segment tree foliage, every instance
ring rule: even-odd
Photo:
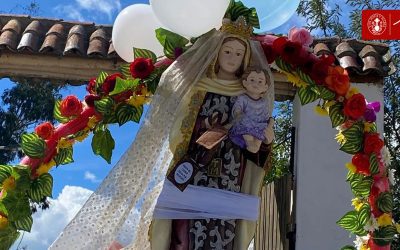
[[[43,121],[53,121],[53,109],[55,102],[55,98],[60,98],[62,97],[58,94],[61,87],[47,82],[32,84],[27,81],[23,81],[4,91],[5,92],[1,95],[0,120],[0,142],[3,147],[0,151],[0,164],[5,164],[14,160],[17,154],[21,136],[23,132],[35,125]]]
[[[397,0],[348,0],[340,6],[336,5],[337,1],[331,0],[302,0],[297,12],[307,19],[307,27],[317,36],[322,33],[325,36],[337,35],[343,38],[361,38],[361,16],[362,10],[371,9],[396,9],[400,8],[400,2]],[[392,163],[391,168],[396,170],[395,177],[397,184],[393,189],[394,195],[394,217],[397,222],[400,218],[400,188],[398,184],[400,177],[400,156],[399,152],[400,146],[400,112],[399,108],[400,102],[400,71],[398,70],[392,75],[384,79],[384,124],[385,144],[388,148],[392,156]],[[385,40],[378,41],[390,45],[392,55],[392,59],[397,69],[400,69],[400,40],[391,41]],[[392,245],[393,249],[400,249],[400,240],[396,239]]]

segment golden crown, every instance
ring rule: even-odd
[[[250,38],[253,32],[253,28],[251,25],[247,24],[245,17],[241,16],[237,19],[237,20],[233,22],[229,19],[225,18],[222,24],[221,31],[229,33],[235,35],[237,35],[246,39]]]

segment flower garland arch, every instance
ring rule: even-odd
[[[115,143],[107,126],[116,122],[121,126],[129,121],[139,122],[143,112],[143,105],[150,101],[162,74],[168,66],[188,48],[189,40],[164,29],[157,29],[157,36],[164,49],[165,57],[158,59],[152,51],[141,49],[134,49],[135,61],[120,66],[120,73],[109,75],[102,71],[97,78],[90,79],[86,89],[88,93],[83,102],[74,96],[69,96],[56,102],[54,116],[60,124],[55,127],[48,121],[36,127],[34,132],[22,136],[22,150],[26,155],[17,166],[0,165],[0,249],[7,249],[17,240],[21,231],[30,231],[33,223],[31,205],[45,205],[47,197],[52,197],[53,177],[47,172],[55,166],[63,165],[73,162],[73,144],[84,140],[89,134],[93,133],[92,147],[94,154],[102,156],[109,164]],[[311,51],[312,37],[307,30],[293,28],[286,37],[278,37],[270,35],[255,35],[252,39],[260,41],[269,63],[277,70],[286,75],[288,80],[297,87],[297,93],[302,105],[319,100],[316,110],[317,113],[329,116],[333,127],[338,129],[337,139],[340,145],[340,150],[352,155],[352,161],[346,164],[348,171],[347,180],[355,197],[352,201],[354,209],[338,220],[337,224],[357,236],[356,246],[346,246],[341,249],[390,249],[390,244],[400,228],[392,219],[393,201],[388,175],[390,157],[375,123],[376,113],[380,111],[380,102],[368,103],[362,93],[350,85],[350,79],[346,70],[340,66],[335,65],[335,58],[331,55],[315,56]],[[255,23],[254,12],[240,4],[235,7],[239,14],[243,9],[249,13],[250,21]],[[229,17],[234,18],[234,12]]]

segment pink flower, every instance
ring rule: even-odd
[[[308,47],[312,44],[313,40],[313,38],[308,30],[304,28],[298,28],[294,27],[292,28],[291,28],[288,35],[288,39],[293,42],[297,42],[301,44],[306,47]]]

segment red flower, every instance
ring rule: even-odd
[[[369,156],[365,154],[359,153],[358,153],[354,155],[352,159],[352,163],[355,167],[356,165],[356,172],[359,173],[366,175],[370,175],[370,165]]]
[[[350,87],[350,79],[346,70],[340,66],[336,66],[334,67],[330,66],[329,68],[328,66],[328,75],[325,80],[327,85],[329,89],[333,91],[337,94],[341,96],[345,96],[348,91]]]
[[[380,137],[378,133],[366,133],[364,137],[364,153],[368,154],[375,153],[379,153],[384,145],[384,142]]]
[[[254,40],[259,41],[263,49],[265,55],[267,59],[268,63],[272,63],[276,58],[278,55],[278,53],[273,45],[274,41],[278,39],[278,37],[277,36],[269,35],[259,35],[254,37]],[[284,41],[286,41],[286,39],[284,38],[280,38]]]
[[[50,122],[46,122],[41,124],[35,128],[35,133],[41,138],[45,140],[49,139],[53,134],[54,132],[54,127]]]
[[[85,103],[90,107],[94,107],[94,102],[101,99],[101,97],[96,95],[90,94],[91,95],[86,95],[85,98]]]
[[[355,120],[363,116],[367,108],[365,98],[362,94],[358,93],[359,94],[354,94],[351,98],[346,101],[344,108],[344,114],[349,117]]]
[[[148,58],[136,58],[130,65],[130,71],[133,78],[138,78],[143,79],[149,76],[152,72],[154,70],[154,66],[152,60]]]
[[[376,218],[383,214],[383,212],[378,208],[377,203],[378,198],[381,193],[389,191],[389,185],[388,178],[378,178],[377,180],[375,177],[371,188],[369,199],[369,202],[371,206],[371,210],[374,215]]]
[[[329,66],[330,66],[334,63],[335,59],[336,58],[332,55],[323,55],[315,62],[312,68],[311,77],[317,84],[323,85],[325,84],[325,80],[328,75]]]
[[[86,89],[90,94],[95,94],[96,92],[96,78],[91,78],[87,84]]]
[[[373,236],[368,240],[368,244],[369,250],[391,250],[391,246],[392,245],[388,244],[384,246],[383,246],[376,244],[373,238],[375,237],[375,235],[371,235]]]
[[[61,115],[65,117],[77,116],[78,115],[82,112],[83,106],[82,108],[82,104],[79,99],[75,96],[68,96],[61,102],[60,109]]]
[[[107,95],[114,90],[116,83],[116,78],[122,78],[122,75],[118,73],[117,73],[107,76],[102,86],[101,85],[102,91],[105,95]]]
[[[309,53],[307,57],[305,58],[304,62],[300,67],[303,72],[311,76],[312,74],[313,68],[316,63],[319,59],[319,58],[314,55],[315,54]]]
[[[277,54],[274,50],[272,45],[270,44],[265,43],[261,43],[262,48],[267,59],[268,63],[270,63],[270,64],[274,62],[277,56]]]
[[[286,38],[280,38],[276,39],[273,44],[273,48],[281,57],[284,61],[294,65],[300,65],[304,60],[307,56],[307,53],[301,44],[297,42],[288,41]]]
[[[133,94],[133,91],[129,90],[124,92],[123,92],[117,95],[113,96],[113,99],[117,102],[122,102],[129,99]]]

